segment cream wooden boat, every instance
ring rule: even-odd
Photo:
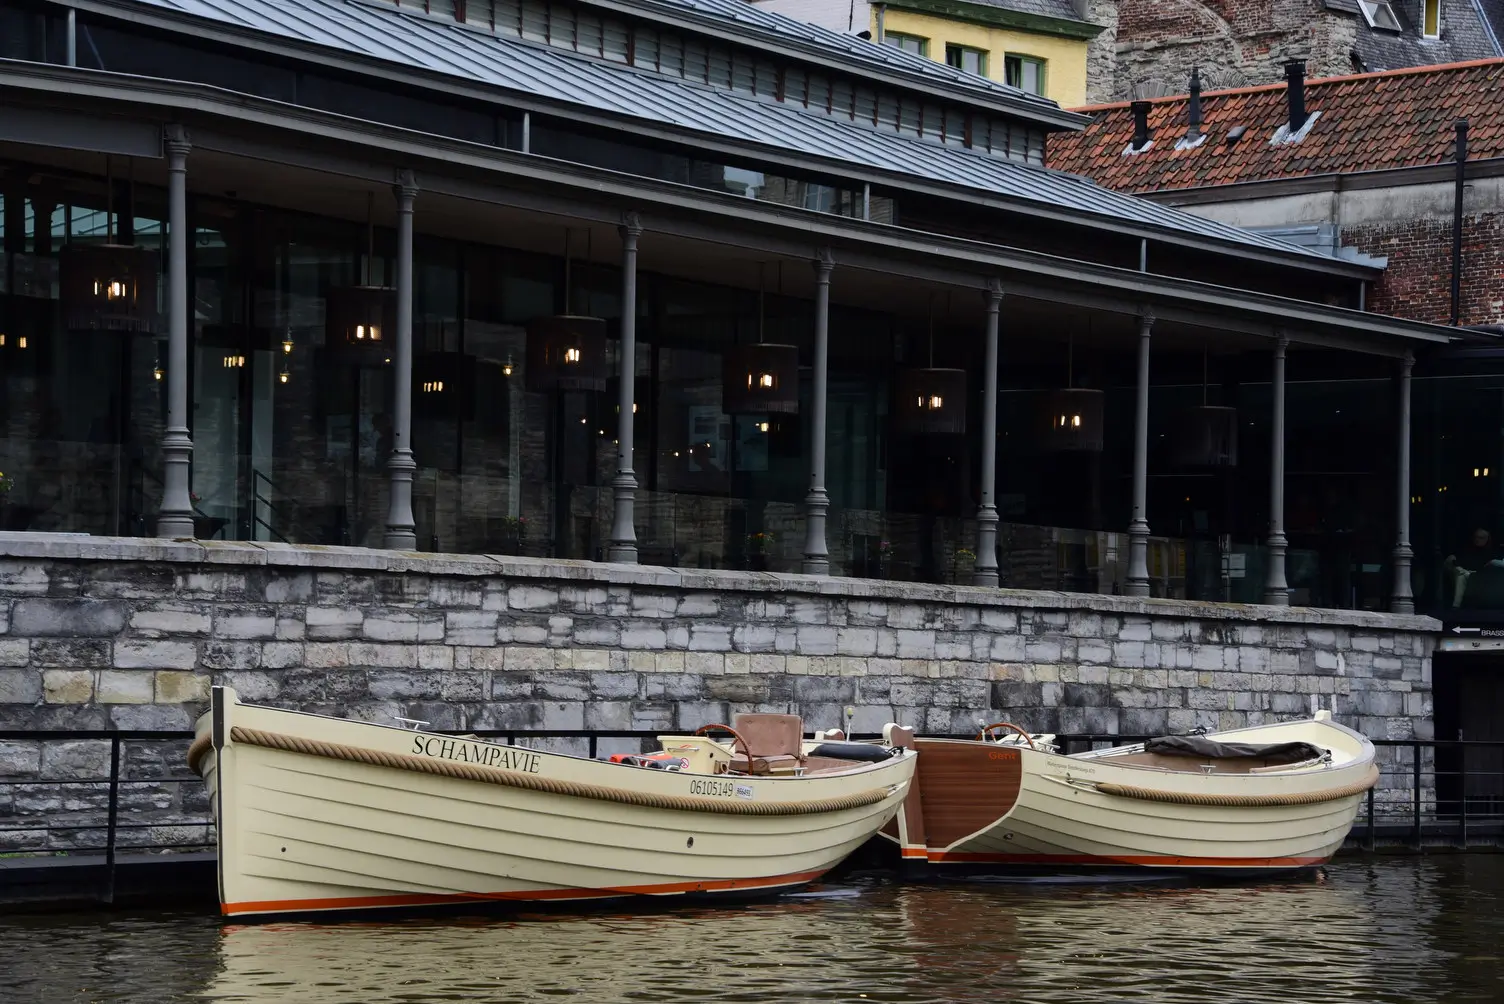
[[[494,901],[564,901],[647,895],[766,893],[812,881],[842,860],[896,814],[915,770],[916,754],[909,748],[866,761],[804,754],[798,717],[741,715],[731,744],[699,735],[661,737],[663,753],[652,769],[397,727],[241,704],[232,689],[215,687],[210,712],[200,719],[188,761],[209,786],[218,840],[221,912],[235,916],[413,907]]]
[[[1313,868],[1329,860],[1346,839],[1364,794],[1378,779],[1373,746],[1365,737],[1333,721],[1329,711],[1318,711],[1314,718],[1192,737],[1173,737],[1067,756],[1057,754],[1049,736],[1031,736],[1011,724],[1009,735],[996,740],[916,739],[920,770],[900,813],[882,834],[898,846],[903,860],[923,872],[967,871],[1049,873],[1163,869],[1194,872],[1265,873]]]

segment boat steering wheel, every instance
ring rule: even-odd
[[[703,736],[714,730],[719,730],[729,733],[733,738],[733,754],[736,746],[739,742],[748,760],[747,774],[751,774],[755,760],[747,742],[737,731],[728,725],[720,724],[711,724],[703,726],[695,731],[694,736]]]
[[[984,741],[989,738],[988,733],[995,729],[1004,728],[1009,729],[1023,737],[1030,749],[1038,749],[1029,733],[1020,727],[1010,722],[998,722],[986,726],[980,731],[977,737],[977,741]]]

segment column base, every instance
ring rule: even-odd
[[[995,506],[988,504],[980,507],[978,514],[978,547],[971,582],[972,586],[996,587],[999,583],[996,547],[998,518]]]
[[[634,472],[629,469],[621,469],[613,481],[613,522],[607,550],[607,559],[613,563],[636,564],[639,560],[634,521],[635,513],[635,494],[638,487]]]
[[[1150,531],[1147,522],[1142,519],[1134,519],[1130,525],[1129,532],[1129,559],[1127,575],[1124,587],[1124,595],[1133,597],[1144,598],[1150,597],[1152,593],[1149,572],[1147,564],[1147,545]]]
[[[829,575],[830,565],[826,533],[826,517],[829,505],[828,495],[823,488],[812,490],[805,500],[807,524],[804,557],[801,566],[802,573],[814,575]]]
[[[410,449],[399,449],[393,451],[388,463],[389,477],[389,508],[383,545],[388,549],[413,551],[418,549],[412,505],[413,478],[417,468]]]
[[[1415,614],[1415,606],[1411,578],[1412,574],[1413,552],[1408,542],[1401,542],[1395,549],[1392,556],[1394,580],[1393,591],[1390,604],[1390,612],[1397,614]]]
[[[1290,592],[1286,575],[1286,564],[1287,540],[1281,533],[1270,538],[1267,546],[1270,553],[1264,596],[1264,604],[1285,607],[1290,606]]]

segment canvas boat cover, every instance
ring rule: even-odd
[[[1272,744],[1258,744],[1219,742],[1203,736],[1185,735],[1153,738],[1145,742],[1144,749],[1147,753],[1208,759],[1255,758],[1281,764],[1295,763],[1327,756],[1326,750],[1306,742],[1288,742]]]

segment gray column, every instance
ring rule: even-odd
[[[621,310],[620,381],[618,404],[618,468],[613,483],[614,514],[608,554],[609,561],[635,564],[639,560],[634,523],[635,496],[638,484],[633,467],[633,449],[635,386],[635,346],[637,245],[642,229],[637,213],[627,213],[620,229],[623,245]]]
[[[418,188],[412,171],[404,171],[399,174],[394,190],[397,203],[397,259],[396,268],[397,310],[393,377],[394,381],[393,448],[388,462],[389,480],[389,506],[384,543],[388,549],[415,550],[417,546],[412,503],[413,483],[417,467],[411,446],[411,425],[413,366],[413,204]]]
[[[1409,538],[1411,459],[1411,384],[1414,356],[1407,352],[1403,360],[1400,377],[1397,441],[1397,524],[1396,543],[1393,553],[1394,582],[1391,603],[1391,612],[1399,614],[1413,614],[1415,610],[1411,576],[1413,554]]]
[[[981,455],[981,496],[978,514],[978,545],[972,581],[976,586],[998,586],[997,546],[998,515],[994,499],[996,475],[996,444],[999,338],[999,312],[1003,294],[1000,281],[994,278],[989,283],[986,295],[986,316]]]
[[[193,507],[190,497],[190,466],[193,447],[188,428],[188,315],[187,250],[191,235],[186,216],[186,158],[191,148],[186,128],[172,124],[164,130],[168,161],[168,270],[166,292],[166,310],[168,317],[167,377],[168,381],[168,414],[161,445],[163,461],[163,496],[156,525],[157,537],[194,537]]]
[[[1289,588],[1286,576],[1286,562],[1287,540],[1284,533],[1285,421],[1285,379],[1288,339],[1282,331],[1278,336],[1274,356],[1272,379],[1272,409],[1269,536],[1266,544],[1269,552],[1264,600],[1267,604],[1286,606],[1290,603]]]
[[[1151,594],[1147,557],[1148,538],[1150,531],[1146,516],[1149,402],[1150,346],[1152,329],[1155,319],[1152,313],[1145,312],[1141,317],[1138,354],[1136,410],[1132,481],[1132,516],[1129,528],[1129,565],[1124,589],[1126,595],[1146,597]]]
[[[828,575],[830,566],[826,536],[826,516],[830,501],[825,486],[826,463],[829,289],[834,257],[828,249],[823,249],[814,264],[816,277],[815,300],[815,325],[812,367],[812,393],[810,459],[810,489],[806,497],[806,537],[802,570],[806,574]]]

